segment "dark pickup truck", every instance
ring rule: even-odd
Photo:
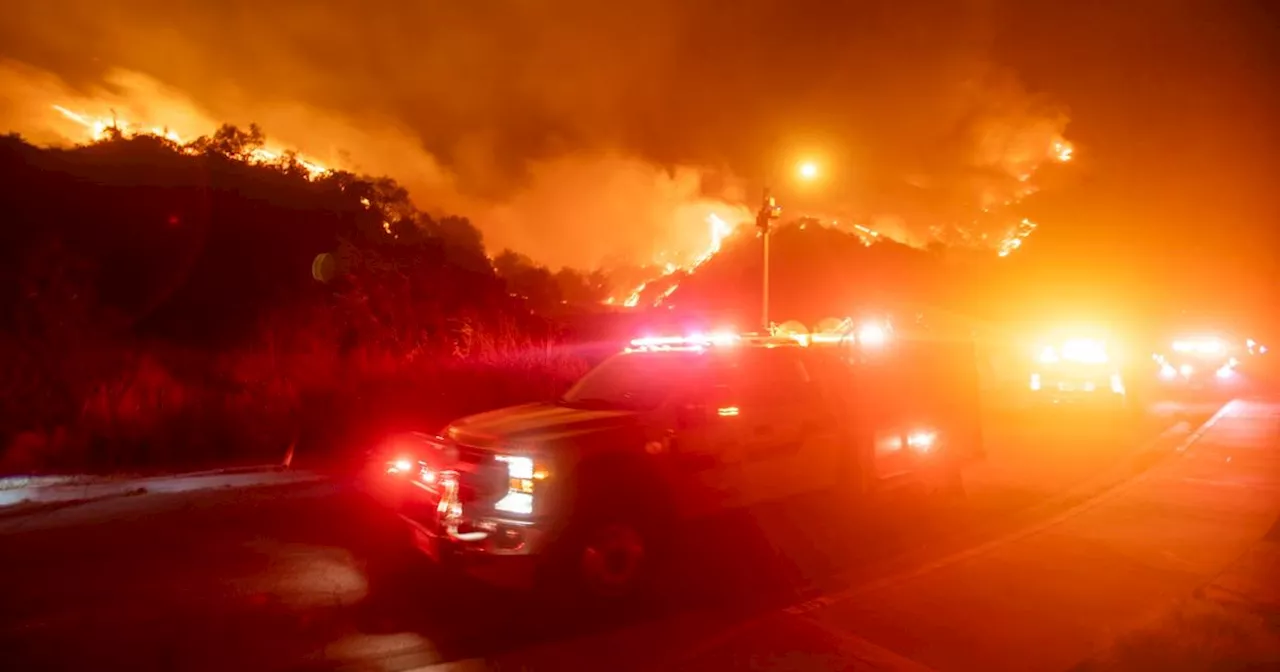
[[[871,354],[845,343],[806,347],[790,338],[731,336],[639,340],[590,371],[559,400],[500,409],[459,419],[438,434],[409,433],[396,438],[378,463],[375,489],[408,525],[415,546],[431,558],[495,582],[522,584],[544,577],[597,597],[620,597],[642,586],[668,532],[681,523],[729,508],[755,506],[817,491],[855,495],[903,478],[925,483],[933,490],[959,492],[961,463],[982,452],[977,410],[977,382],[971,347],[923,343],[898,344]]]

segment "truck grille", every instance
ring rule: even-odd
[[[458,471],[459,498],[464,505],[474,503],[493,503],[505,494],[507,486],[507,475],[505,465],[496,461],[492,451],[460,444],[452,440],[446,440],[440,451],[452,459],[443,461],[439,469]]]

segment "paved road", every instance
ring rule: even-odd
[[[1280,554],[1280,404],[1235,401],[1203,431],[1178,446],[1176,454],[1119,487],[1026,530],[891,577],[854,586],[760,616],[701,639],[661,664],[663,669],[715,670],[739,669],[749,662],[756,669],[819,669],[872,667],[884,670],[1247,670],[1280,669],[1280,595],[1276,589]]]
[[[64,669],[89,665],[96,669],[408,669],[453,660],[498,656],[525,649],[587,652],[608,644],[614,633],[629,633],[662,626],[664,640],[627,652],[626,662],[640,667],[712,626],[735,622],[808,595],[831,591],[968,547],[1055,512],[1134,473],[1211,415],[1216,405],[1163,403],[1118,422],[1087,413],[992,412],[986,424],[990,459],[967,474],[969,495],[964,503],[942,506],[904,492],[886,494],[848,512],[833,513],[807,502],[734,516],[695,538],[690,560],[646,612],[587,622],[525,598],[440,578],[417,564],[389,563],[385,543],[389,520],[352,489],[335,483],[128,497],[0,521],[0,646],[8,669]],[[686,619],[698,626],[674,630],[670,627]]]

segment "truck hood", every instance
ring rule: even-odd
[[[580,435],[634,426],[640,423],[640,414],[634,411],[618,410],[589,410],[542,403],[536,403],[504,408],[465,417],[453,422],[447,430],[449,437],[462,444],[485,448],[495,448],[515,442],[550,442]]]

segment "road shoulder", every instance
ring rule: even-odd
[[[1273,405],[1235,401],[1215,425],[1184,446],[1178,459],[1170,460],[1040,528],[921,571],[812,603],[694,647],[677,660],[686,669],[729,669],[741,651],[753,651],[759,661],[785,653],[794,643],[770,635],[808,626],[790,625],[791,620],[808,621],[824,633],[841,633],[892,654],[897,663],[883,662],[881,669],[1066,669],[1164,614],[1201,586],[1210,585],[1263,537],[1280,511],[1280,455],[1273,440],[1280,417]]]
[[[1276,579],[1280,574],[1280,534],[1274,533],[1259,543],[1213,581],[1205,585],[1148,624],[1119,637],[1102,651],[1074,668],[1073,672],[1108,672],[1112,670],[1168,670],[1280,669],[1280,589]],[[1280,530],[1279,520],[1273,530]]]
[[[137,478],[108,477],[78,480],[67,483],[55,482],[8,489],[0,492],[0,521],[30,517],[75,506],[118,498],[160,493],[192,492],[213,489],[255,487],[313,482],[321,478],[320,474],[271,466],[265,466]]]

